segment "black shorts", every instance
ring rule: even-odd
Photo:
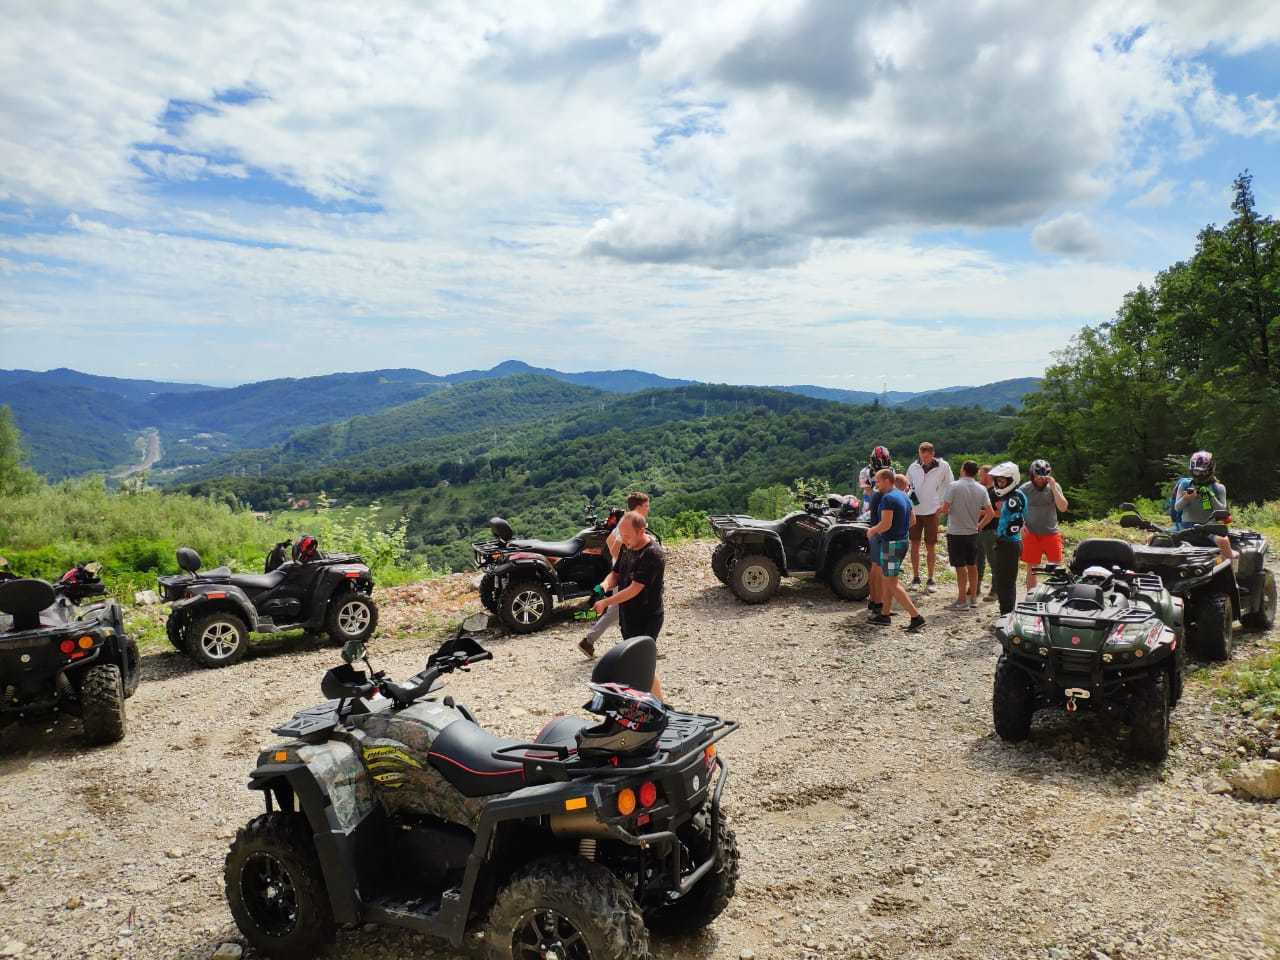
[[[625,603],[620,610],[620,626],[623,640],[644,636],[650,637],[656,641],[662,629],[664,618],[664,611],[659,611],[653,614],[633,614],[629,616]]]
[[[950,566],[954,568],[973,566],[977,565],[979,552],[978,535],[954,535],[948,534],[946,538]]]

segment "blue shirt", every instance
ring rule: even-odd
[[[1004,505],[1000,513],[996,529],[997,539],[1014,542],[1021,542],[1021,532],[1025,524],[1027,507],[1026,496],[1019,490],[1015,490],[1004,498]]]
[[[891,509],[893,513],[893,519],[890,526],[882,535],[887,543],[908,539],[909,535],[912,505],[908,496],[899,490],[894,489],[882,495],[878,513],[882,514],[884,510]]]

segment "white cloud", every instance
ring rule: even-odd
[[[1088,217],[1078,212],[1069,212],[1035,226],[1031,234],[1032,243],[1042,252],[1069,257],[1097,257],[1104,253],[1107,247],[1105,240]]]
[[[1128,201],[1127,206],[1133,208],[1161,208],[1170,206],[1173,202],[1176,183],[1172,180],[1165,179],[1161,181],[1142,194]]]

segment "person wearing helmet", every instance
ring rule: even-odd
[[[910,519],[913,507],[906,494],[896,488],[894,471],[889,467],[877,471],[876,484],[880,495],[878,521],[867,533],[879,536],[878,561],[882,571],[881,608],[868,622],[880,626],[892,624],[892,604],[896,599],[910,615],[911,619],[905,628],[906,632],[919,632],[926,622],[898,579],[909,544]]]
[[[1019,487],[1020,471],[1015,463],[1006,460],[989,470],[993,493],[999,512],[995,528],[995,542],[992,558],[992,587],[996,594],[1001,615],[1011,612],[1016,604],[1017,578],[1022,545],[1021,540],[1027,505],[1026,497]]]
[[[868,460],[868,464],[861,469],[858,476],[858,486],[861,492],[862,510],[865,515],[869,507],[870,501],[875,492],[874,475],[880,469],[892,466],[892,458],[887,448],[878,444],[871,453]]]
[[[875,486],[875,475],[881,469],[892,469],[892,456],[886,447],[878,445],[871,452],[867,466],[863,467],[859,475],[859,483],[864,493],[860,517],[874,527],[880,518],[879,504],[882,496]],[[882,568],[880,564],[880,538],[878,534],[868,534],[868,546],[871,559],[868,609],[873,616],[879,614],[884,602]]]
[[[1173,495],[1176,529],[1183,530],[1199,525],[1213,522],[1215,512],[1227,510],[1227,494],[1225,486],[1215,478],[1216,466],[1212,453],[1205,451],[1199,451],[1192,455],[1189,462],[1190,477],[1179,479]],[[1231,560],[1237,556],[1226,537],[1214,537],[1223,559]]]
[[[1030,479],[1019,488],[1027,500],[1025,525],[1022,543],[1022,562],[1028,565],[1026,587],[1028,591],[1035,587],[1037,580],[1034,567],[1044,561],[1054,564],[1061,564],[1063,559],[1063,538],[1058,526],[1058,512],[1068,510],[1069,503],[1052,473],[1051,465],[1044,459],[1035,459],[1030,466]]]

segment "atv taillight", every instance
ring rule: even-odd
[[[65,639],[60,642],[59,647],[60,651],[65,655],[70,655],[75,651],[76,647],[75,642],[70,639]]]
[[[656,785],[652,782],[645,782],[639,788],[638,793],[638,797],[640,805],[645,808],[651,807],[657,802],[658,794]]]
[[[707,747],[704,753],[704,758],[707,765],[710,766],[714,763],[717,751],[714,744]]]
[[[360,576],[360,571],[353,570],[345,572],[345,577],[348,579],[358,579]]]

